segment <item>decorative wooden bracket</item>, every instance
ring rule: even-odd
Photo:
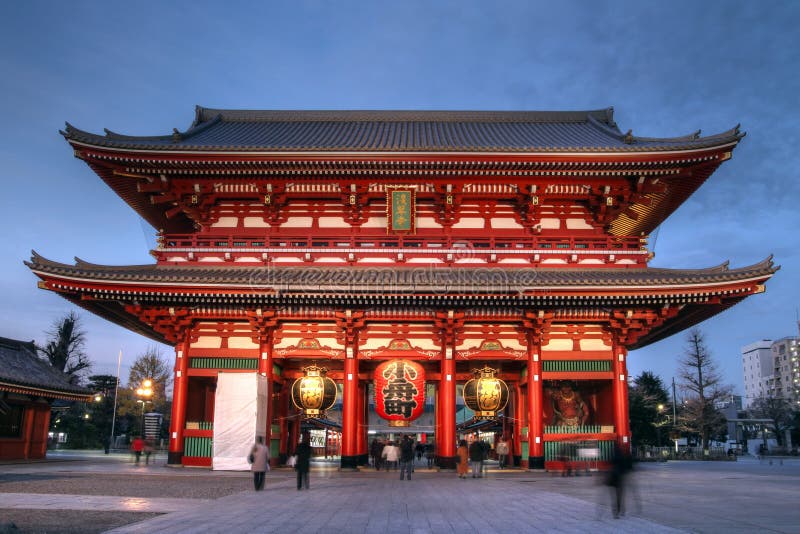
[[[461,341],[461,335],[463,331],[465,312],[446,311],[437,311],[434,320],[434,325],[439,331],[442,347],[449,348],[455,348]]]
[[[337,339],[348,349],[355,349],[358,344],[358,332],[365,324],[363,311],[344,310],[335,312],[336,324],[339,329]]]
[[[161,307],[144,307],[140,305],[125,305],[126,312],[134,316],[160,334],[168,341],[172,343],[177,343],[186,339],[186,335],[190,336],[190,341],[196,341],[196,336],[191,333],[193,320],[191,316],[190,310],[183,308]]]
[[[435,188],[436,190],[434,201],[436,208],[435,214],[437,222],[447,229],[460,220],[458,207],[462,201],[463,193],[461,185],[447,184],[436,184]]]
[[[541,310],[524,310],[522,323],[525,330],[527,343],[531,346],[538,345],[540,346],[549,343],[549,331],[553,321],[554,316],[554,312]]]
[[[646,309],[638,309],[614,310],[609,321],[609,326],[618,342],[627,347],[635,345],[640,338],[648,334],[652,329],[660,326],[666,321],[676,316],[681,309],[675,305],[671,307],[664,307],[658,310]]]
[[[254,310],[247,310],[246,315],[253,332],[251,338],[253,342],[258,344],[267,343],[271,340],[278,322],[276,310],[263,310],[259,308]]]
[[[367,220],[364,216],[364,210],[367,206],[369,201],[368,190],[368,186],[359,184],[343,182],[339,184],[342,202],[346,208],[345,210],[346,214],[345,219],[352,225],[357,227],[362,225]]]

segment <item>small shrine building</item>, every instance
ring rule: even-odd
[[[49,425],[51,417],[51,408],[55,400],[73,401],[88,401],[91,397],[91,391],[71,383],[68,376],[38,357],[34,343],[0,337],[0,460],[24,460],[45,458],[47,450]]]
[[[476,414],[495,421],[518,465],[529,468],[556,468],[566,444],[593,442],[600,464],[609,458],[614,446],[629,447],[627,353],[684,330],[759,292],[777,269],[770,259],[742,268],[665,269],[649,267],[648,236],[727,160],[743,136],[738,128],[706,137],[698,133],[672,138],[639,137],[618,128],[611,109],[575,112],[339,111],[249,111],[199,108],[189,129],[161,136],[96,135],[68,125],[63,134],[79,158],[159,233],[154,264],[110,267],[77,260],[74,265],[53,262],[35,253],[27,266],[41,279],[40,286],[126,328],[175,347],[174,390],[168,457],[172,464],[211,465],[220,378],[233,373],[262,377],[267,385],[256,422],[277,456],[291,451],[299,429],[297,402],[313,397],[292,387],[313,366],[323,366],[341,398],[341,467],[366,463],[373,400],[384,418],[396,419],[414,433],[413,412],[421,402],[433,402],[435,460],[440,467],[453,467],[458,433],[456,412],[467,383],[481,369],[504,384],[507,403],[500,402],[498,381],[493,382],[495,411]]]

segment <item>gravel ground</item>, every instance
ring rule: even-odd
[[[230,476],[194,473],[190,476],[154,473],[150,471],[147,476],[92,473],[0,473],[0,533],[53,534],[95,534],[128,524],[145,520],[161,514],[149,512],[64,510],[31,510],[2,508],[2,493],[72,494],[141,497],[160,497],[202,499],[213,499],[251,489],[252,481],[249,472]]]

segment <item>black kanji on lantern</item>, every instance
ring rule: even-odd
[[[384,410],[387,415],[400,415],[404,417],[410,417],[413,411],[417,406],[417,401],[413,398],[418,394],[418,390],[414,383],[410,381],[416,378],[416,370],[411,367],[406,368],[404,361],[397,361],[385,369],[382,376],[387,380],[387,384],[382,389],[384,400],[383,404]]]

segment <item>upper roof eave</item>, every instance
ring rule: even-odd
[[[699,131],[689,135],[669,138],[641,137],[621,133],[613,119],[613,108],[588,111],[325,111],[221,110],[197,107],[194,121],[188,130],[160,136],[128,136],[105,130],[105,135],[92,134],[68,124],[62,134],[69,142],[113,150],[171,153],[363,153],[374,154],[533,153],[607,153],[678,152],[714,148],[737,142],[744,136],[737,127],[715,135],[699,138]],[[342,136],[341,128],[359,132],[359,135]],[[416,130],[408,123],[425,123]]]
[[[756,264],[731,270],[726,263],[704,269],[677,269],[655,268],[631,269],[598,269],[578,268],[498,269],[497,273],[504,277],[503,283],[520,288],[525,283],[531,289],[542,287],[625,287],[681,287],[727,284],[756,279],[767,279],[780,269],[771,255]],[[48,260],[34,251],[30,261],[23,262],[36,274],[98,282],[122,284],[188,286],[198,287],[219,286],[237,287],[242,284],[251,287],[260,280],[261,267],[160,266],[155,264],[117,267],[93,264],[77,259],[75,266]],[[472,272],[469,268],[439,269],[428,283],[417,275],[408,279],[408,283],[420,289],[434,285],[462,285]],[[308,271],[314,274],[314,284],[342,283],[341,278],[332,278],[326,282],[324,277],[326,272],[332,277],[345,271],[355,277],[369,273],[386,274],[384,270],[376,271],[367,267],[343,270],[336,267],[326,269],[317,267]],[[304,286],[303,268],[273,269],[271,281],[278,285],[289,283]],[[391,284],[402,286],[408,272],[418,275],[419,270],[398,268],[392,271]],[[354,278],[348,281],[348,287],[378,287],[386,282],[380,279],[360,280]],[[536,275],[532,280],[526,278],[514,279],[517,274],[535,271]],[[478,269],[478,282],[488,283],[485,269]],[[454,276],[453,281],[447,279],[447,275]]]

